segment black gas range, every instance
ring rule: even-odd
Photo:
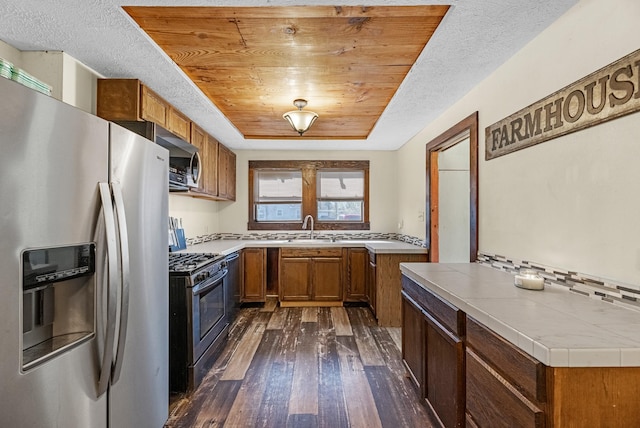
[[[169,328],[170,338],[169,342],[170,352],[170,388],[172,392],[192,391],[197,387],[212,365],[226,340],[228,332],[229,320],[226,288],[228,287],[226,279],[228,273],[226,257],[221,255],[209,253],[169,253],[169,299],[170,319]]]
[[[173,253],[169,252],[169,272],[170,276],[190,276],[199,271],[206,266],[211,273],[211,267],[216,271],[221,270],[225,256],[213,253]]]

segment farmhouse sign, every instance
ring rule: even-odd
[[[533,145],[626,115],[640,110],[640,49],[608,65],[584,78],[486,128],[485,149],[485,159],[489,160]]]

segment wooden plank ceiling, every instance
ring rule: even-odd
[[[300,138],[282,117],[284,112],[294,110],[293,99],[302,98],[308,101],[307,110],[315,111],[320,117],[302,138],[325,139],[366,139],[380,116],[448,10],[448,6],[354,7],[308,6],[278,7],[140,7],[126,6],[125,10],[138,24],[196,84],[247,139],[281,139]]]

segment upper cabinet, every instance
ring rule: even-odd
[[[143,121],[152,122],[168,130],[177,136],[197,147],[199,154],[194,170],[197,187],[193,188],[187,192],[181,192],[176,194],[216,200],[235,200],[236,194],[236,157],[234,153],[200,128],[185,115],[159,96],[137,79],[99,79],[97,87],[97,115],[107,120],[118,122],[139,122]]]
[[[218,174],[219,178],[218,183],[219,187],[218,191],[221,198],[235,201],[236,197],[236,155],[230,150],[223,145],[219,145],[218,160]]]

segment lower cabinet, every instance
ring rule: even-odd
[[[375,318],[377,319],[376,304],[376,266],[375,253],[369,252],[367,271],[366,278],[366,293],[368,298],[369,306]]]
[[[266,248],[246,248],[242,250],[242,269],[241,292],[241,302],[265,302],[266,298]]]
[[[640,406],[636,403],[640,392],[640,367],[549,367],[523,351],[473,318],[403,275],[402,280],[402,353],[405,366],[433,412],[445,428],[462,426],[487,428],[596,427],[615,427],[640,426]]]
[[[546,366],[528,355],[472,318],[467,316],[467,326],[466,339],[467,345],[466,356],[467,418],[479,426],[511,427],[515,426],[528,427],[545,427],[546,377]]]
[[[343,255],[346,255],[346,269],[344,293],[344,302],[368,302],[367,283],[367,269],[369,261],[369,257],[368,250],[364,248],[348,248],[343,250]]]
[[[506,428],[517,427],[545,427],[544,413],[541,408],[518,391],[516,387],[497,373],[495,369],[470,349],[467,349],[466,359],[467,419],[473,422],[476,426],[489,427],[502,427]]]
[[[342,301],[343,295],[342,281],[343,269],[342,248],[283,248],[281,252],[279,275],[280,282],[279,295],[281,302],[325,301]]]
[[[425,361],[426,319],[424,314],[420,307],[404,292],[402,294],[402,317],[403,321],[401,330],[402,334],[402,355],[404,364],[411,378],[418,388],[420,392],[421,398],[425,397],[424,381],[425,375]]]
[[[427,254],[377,253],[370,251],[369,286],[370,303],[380,326],[389,327],[401,327],[401,278],[400,263],[411,262],[427,262]]]
[[[403,278],[402,303],[402,321],[403,347],[402,351],[404,363],[417,387],[433,413],[444,427],[465,427],[465,355],[463,339],[465,322],[464,313],[423,289],[410,280]]]
[[[427,314],[425,347],[426,345],[426,355],[425,389],[427,401],[445,427],[464,427],[465,396],[464,373],[464,345],[462,341],[457,335],[445,328],[431,316]]]

